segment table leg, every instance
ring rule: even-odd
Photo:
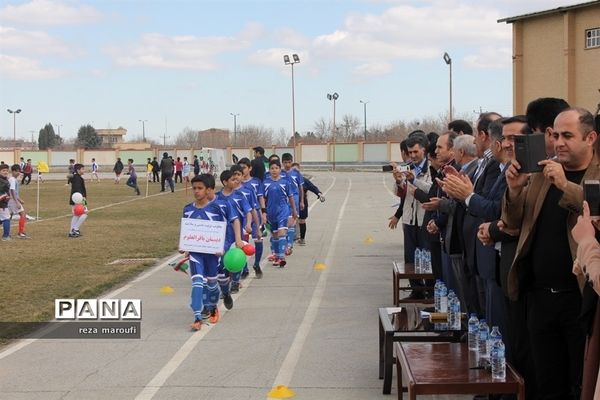
[[[379,322],[379,379],[383,379],[384,375],[384,356],[383,351],[384,353],[385,334],[380,315]]]
[[[524,382],[519,382],[518,389],[518,400],[524,400],[526,399],[525,394],[525,385],[522,383]]]
[[[396,367],[397,379],[398,395],[398,399],[401,400],[403,399],[403,392],[402,373],[402,369],[400,359],[400,357],[396,357]]]
[[[384,340],[384,377],[383,394],[390,394],[391,392],[392,381],[393,373],[393,359],[394,361],[393,352],[393,334],[388,336],[387,331]]]
[[[397,275],[393,269],[393,304],[394,306],[398,306],[398,302],[399,298],[398,289],[399,284],[398,283]]]
[[[416,400],[416,392],[413,384],[409,384],[408,391],[409,396],[409,400]]]

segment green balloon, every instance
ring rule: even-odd
[[[235,273],[242,271],[246,263],[246,255],[242,249],[235,247],[233,247],[226,252],[223,258],[224,268],[230,272]]]

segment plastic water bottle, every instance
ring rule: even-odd
[[[479,329],[478,352],[479,353],[480,365],[485,367],[488,363],[489,358],[489,354],[487,352],[487,341],[489,337],[489,328],[487,324],[485,319],[480,319]]]
[[[439,279],[437,279],[434,288],[434,296],[435,312],[441,312],[441,285],[443,285],[443,282]]]
[[[451,291],[450,289],[448,297],[448,324],[450,330],[460,330],[461,326],[460,307],[460,301],[452,289]]]
[[[422,254],[424,253],[424,263],[423,272],[426,273],[432,273],[431,254],[432,253],[428,250],[424,250],[423,249]]]
[[[442,282],[440,289],[440,312],[448,312],[448,291],[446,285]]]
[[[420,248],[416,248],[415,250],[414,257],[414,263],[415,273],[421,273],[422,271],[422,252]]]
[[[493,326],[488,337],[487,345],[486,348],[486,352],[488,355],[491,354],[491,351],[495,342],[499,340],[501,340],[502,337],[500,332],[498,326]]]
[[[479,323],[476,313],[472,313],[468,321],[468,346],[469,350],[478,350]]]
[[[494,342],[491,354],[491,359],[492,379],[497,380],[504,380],[506,377],[506,369],[505,350],[505,346],[502,340],[501,335],[500,338]]]

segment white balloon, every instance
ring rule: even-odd
[[[82,204],[84,200],[82,193],[76,192],[72,194],[71,200],[76,204]]]

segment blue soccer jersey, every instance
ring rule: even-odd
[[[248,182],[242,182],[242,185],[236,190],[242,193],[252,208],[256,210],[260,208],[259,204],[258,203],[258,199],[255,191],[252,185]]]
[[[238,190],[232,192],[229,196],[225,195],[221,190],[217,194],[217,199],[224,201],[229,202],[237,216],[240,220],[242,231],[247,222],[246,218],[247,214],[251,212],[252,208],[248,202],[243,194]]]
[[[279,217],[287,217],[290,213],[289,198],[292,194],[290,182],[287,178],[280,177],[276,182],[269,176],[264,179],[264,193],[267,212],[267,216],[269,220],[276,220],[281,218]]]
[[[304,179],[302,175],[299,171],[295,169],[290,170],[286,172],[292,185],[292,189],[293,195],[295,202],[296,208],[298,208],[300,203],[300,188],[304,183]]]
[[[246,181],[242,182],[242,186],[247,187],[251,187],[254,191],[257,198],[257,202],[256,209],[260,209],[260,204],[258,200],[262,197],[264,197],[264,187],[263,182],[259,179],[255,177],[252,177],[252,178]]]

